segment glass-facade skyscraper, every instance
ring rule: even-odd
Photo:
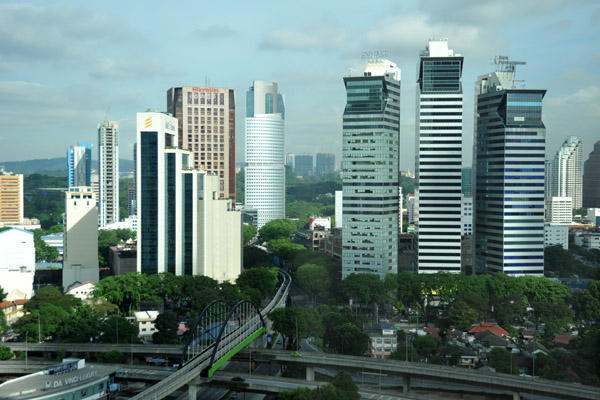
[[[278,87],[277,83],[261,81],[254,81],[253,85],[247,93],[247,110],[245,124],[246,140],[245,199],[245,207],[257,210],[257,228],[259,229],[270,220],[285,218],[285,168],[284,135],[285,105],[284,96],[278,92]]]
[[[343,230],[342,279],[353,273],[378,273],[382,279],[388,273],[397,273],[398,254],[399,156],[401,70],[390,60],[374,58],[368,61],[363,76],[348,76],[344,78],[347,96],[347,101],[343,117],[343,201],[342,222]]]
[[[91,186],[91,175],[92,153],[93,144],[90,142],[79,141],[77,146],[71,146],[67,151],[68,183],[68,187],[79,186]]]
[[[461,184],[463,105],[463,93],[461,79],[464,58],[450,50],[446,40],[432,40],[420,55],[417,82],[417,103],[415,152],[416,158],[415,173],[418,184],[418,273],[433,273],[440,272],[459,273],[461,269]]]
[[[552,197],[572,197],[572,208],[581,208],[582,203],[583,165],[583,141],[575,136],[569,136],[561,146],[552,161],[550,167],[550,193]]]
[[[474,265],[476,273],[504,272],[513,276],[524,275],[544,276],[544,256],[545,150],[546,133],[542,117],[542,100],[546,91],[542,90],[517,88],[513,70],[487,74],[478,79],[478,85],[475,145],[475,256]]]

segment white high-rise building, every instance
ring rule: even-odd
[[[544,188],[545,144],[546,132],[542,117],[542,99],[547,91],[539,89],[520,89],[515,79],[514,66],[507,62],[503,70],[479,77],[475,104],[477,111],[476,118],[474,171],[476,184],[474,192],[475,222],[474,241],[475,253],[474,268],[477,273],[503,272],[513,276],[526,275],[544,276],[544,213],[545,193]]]
[[[64,293],[75,285],[91,282],[97,283],[99,279],[98,252],[98,214],[92,188],[87,186],[70,187],[66,195],[64,226],[64,254],[62,276]]]
[[[284,140],[285,103],[283,94],[278,93],[277,83],[261,81],[255,81],[247,93],[247,105],[245,125],[245,155],[246,159],[245,180],[245,206],[257,210],[257,228],[259,229],[270,220],[285,218],[285,163]]]
[[[343,191],[339,190],[340,191],[335,191],[335,227],[342,227],[342,220],[343,198]]]
[[[232,199],[222,199],[219,172],[210,172],[192,167],[193,153],[177,148],[178,119],[159,112],[137,113],[137,167],[138,243],[137,272],[149,274],[168,272],[177,275],[204,275],[220,281],[236,279],[241,270],[242,226],[241,213],[233,210]]]
[[[438,272],[461,273],[461,199],[463,104],[463,93],[461,79],[464,58],[449,48],[447,40],[430,40],[425,50],[421,51],[417,82],[417,103],[415,152],[416,158],[415,172],[418,183],[418,207],[419,211],[418,238],[418,273],[434,273]]]
[[[343,177],[343,194],[342,279],[353,273],[371,273],[378,274],[382,280],[389,273],[396,273],[398,268],[398,215],[400,176],[399,166],[400,134],[400,95],[401,71],[394,63],[374,53],[367,63],[363,75],[344,77],[347,99],[343,117],[343,151],[342,155]]]
[[[99,207],[99,219],[100,227],[119,221],[119,130],[118,123],[107,119],[98,128],[99,168],[99,196],[100,200]]]
[[[582,208],[583,170],[583,141],[575,136],[569,136],[561,146],[551,163],[550,184],[551,185],[550,196],[557,197],[572,197],[573,208]]]
[[[555,196],[551,198],[550,206],[548,210],[548,219],[550,223],[555,224],[560,224],[567,225],[572,224],[573,220],[573,212],[572,197],[557,197]]]

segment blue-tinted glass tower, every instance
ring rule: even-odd
[[[92,142],[79,141],[77,146],[71,146],[67,151],[68,183],[68,187],[79,186],[91,186],[91,173],[92,151],[93,146]]]

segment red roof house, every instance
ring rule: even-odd
[[[476,334],[476,333],[488,330],[500,336],[507,337],[509,337],[509,333],[507,331],[500,327],[491,323],[487,323],[483,322],[478,325],[472,328],[468,333],[472,335]]]

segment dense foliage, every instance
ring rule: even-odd
[[[52,226],[63,222],[63,214],[65,210],[65,193],[61,190],[48,190],[57,188],[62,189],[67,189],[67,177],[59,177],[36,174],[24,176],[24,186],[25,202],[24,213],[26,217],[39,218],[42,229],[48,229]]]

